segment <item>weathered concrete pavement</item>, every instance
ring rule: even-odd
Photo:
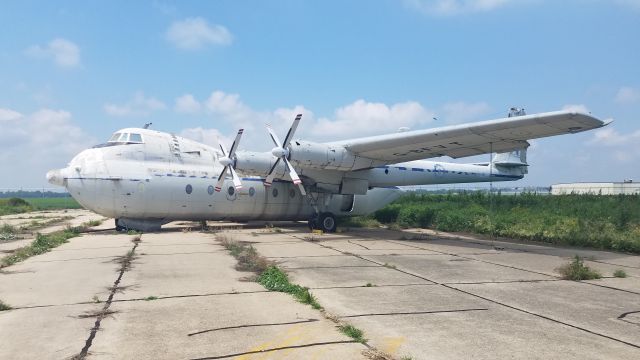
[[[502,358],[527,359],[640,359],[640,257],[599,251],[559,248],[527,243],[487,241],[475,238],[416,231],[360,230],[328,235],[310,235],[304,227],[263,228],[255,227],[226,232],[234,240],[250,243],[262,254],[287,269],[293,282],[309,287],[328,313],[363,330],[369,344],[399,359]],[[49,252],[4,269],[0,276],[0,299],[16,309],[0,313],[0,359],[62,359],[86,353],[88,359],[177,359],[267,359],[359,359],[366,347],[339,333],[332,322],[311,307],[299,303],[287,294],[269,292],[256,283],[242,280],[249,274],[234,270],[235,260],[216,242],[214,234],[183,230],[186,225],[174,225],[160,234],[144,234],[138,243],[134,236],[106,231],[83,235]],[[575,253],[587,258],[586,264],[601,271],[606,278],[584,282],[561,281],[555,269],[568,261]],[[615,269],[625,269],[628,278],[610,277]],[[111,221],[100,227],[109,229]]]

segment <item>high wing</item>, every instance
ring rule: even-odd
[[[411,131],[333,142],[329,145],[342,146],[355,155],[388,163],[392,163],[423,159],[441,156],[449,156],[453,158],[458,158],[493,152],[505,152],[529,146],[527,140],[557,135],[581,132],[601,127],[607,125],[612,121],[602,121],[591,115],[572,111],[557,111],[551,112],[527,115],[423,130]]]

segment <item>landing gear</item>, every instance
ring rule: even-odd
[[[121,232],[127,231],[128,229],[120,224],[119,219],[115,219],[115,227],[116,231]]]
[[[337,222],[335,217],[332,213],[328,212],[324,212],[315,216],[308,221],[309,228],[312,230],[316,229],[324,232],[331,233],[335,232],[337,228]]]

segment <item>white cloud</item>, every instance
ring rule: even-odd
[[[608,153],[611,158],[616,162],[621,163],[628,163],[640,161],[640,149],[637,145],[640,141],[640,130],[638,130],[625,134],[620,133],[611,127],[608,127],[594,131],[592,138],[586,144],[601,147],[600,151]],[[602,149],[607,147],[607,150]]]
[[[6,121],[7,122],[16,120],[24,116],[20,113],[16,111],[9,109],[0,108],[0,122]]]
[[[465,13],[484,12],[490,11],[501,7],[513,1],[511,0],[404,0],[405,5],[411,8],[416,9],[426,14],[448,16],[461,14]]]
[[[131,116],[147,116],[153,112],[166,109],[166,105],[159,100],[153,97],[146,97],[143,92],[136,92],[131,100],[124,104],[120,105],[110,103],[104,104],[104,109],[107,114],[120,117]]]
[[[0,114],[7,114],[0,123],[0,141],[3,145],[3,150],[0,154],[0,168],[9,169],[14,176],[0,179],[0,187],[15,187],[19,185],[27,187],[44,186],[51,187],[46,183],[45,175],[48,170],[62,167],[78,152],[95,144],[96,140],[87,134],[73,122],[71,113],[63,110],[56,110],[44,108],[30,114],[23,115],[11,109],[0,109]]]
[[[36,45],[29,47],[26,51],[26,55],[36,58],[49,58],[53,60],[55,64],[61,67],[70,68],[75,67],[80,65],[80,49],[76,44],[69,40],[61,38],[56,38],[44,46]]]
[[[451,102],[445,103],[442,107],[443,114],[442,118],[448,123],[461,123],[476,120],[483,120],[478,118],[491,112],[491,107],[485,102],[481,102],[469,103],[461,101]]]
[[[231,144],[231,140],[220,132],[218,129],[208,129],[200,127],[191,128],[183,129],[179,134],[180,136],[206,144],[218,148],[219,141],[226,145],[226,149]]]
[[[195,114],[200,112],[203,106],[195,99],[193,95],[189,94],[185,94],[175,99],[175,104],[174,109],[176,112],[188,114]]]
[[[583,104],[568,104],[564,106],[563,106],[562,110],[576,112],[586,113],[590,113],[589,109]]]
[[[416,102],[412,101],[394,104],[390,106],[383,103],[373,103],[360,99],[353,103],[337,109],[333,119],[325,118],[320,118],[313,127],[312,134],[320,138],[345,138],[397,131],[401,127],[410,127],[423,126],[432,120],[434,113]]]
[[[232,34],[223,26],[215,24],[210,24],[204,19],[199,16],[194,18],[189,18],[179,21],[174,22],[167,31],[166,36],[167,40],[180,49],[189,50],[198,50],[210,45],[229,45],[232,41]]]
[[[617,93],[615,99],[616,102],[622,104],[632,104],[640,102],[640,90],[630,87],[626,86],[620,88]]]

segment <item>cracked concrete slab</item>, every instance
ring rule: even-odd
[[[347,343],[351,340],[337,331],[332,324],[308,306],[294,302],[290,296],[280,293],[261,293],[257,294],[236,294],[200,297],[163,299],[148,301],[116,302],[111,306],[119,312],[116,317],[103,321],[103,328],[93,344],[90,358],[119,359],[125,358],[146,359],[159,359],[222,357],[237,354],[246,354],[249,359],[252,352],[264,357],[282,359],[316,358],[334,358],[353,359],[362,358],[363,345],[356,343]],[[303,346],[322,343],[326,345]]]

